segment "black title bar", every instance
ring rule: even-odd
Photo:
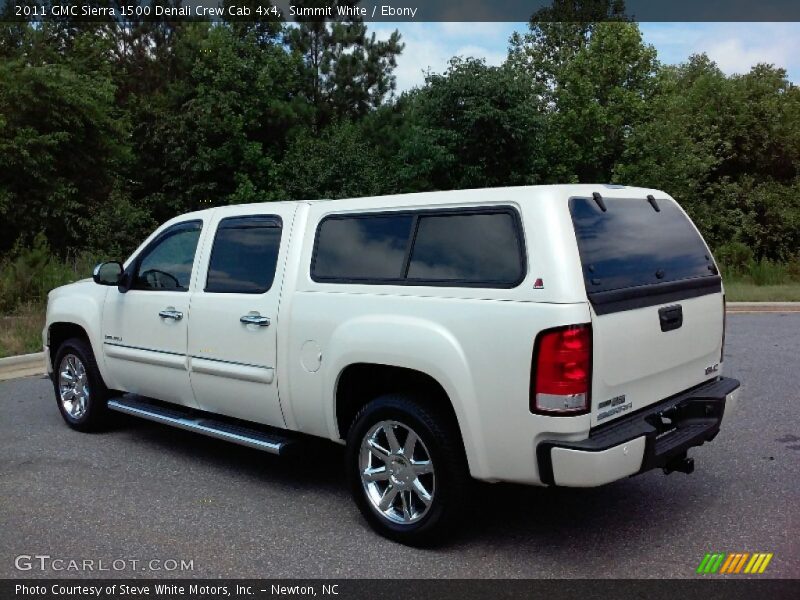
[[[54,579],[0,580],[0,598],[7,600],[84,600],[92,598],[103,600],[131,599],[138,600],[273,600],[279,598],[330,600],[482,600],[486,599],[599,600],[637,598],[652,600],[718,600],[764,598],[779,600],[800,597],[800,581],[710,577],[691,580],[451,580],[253,580],[207,579],[203,580],[169,579],[160,580]]]
[[[160,20],[267,21],[273,20],[294,21],[330,20],[348,18],[379,22],[527,22],[535,13],[542,21],[595,21],[620,19],[620,5],[625,18],[643,22],[751,22],[800,21],[800,1],[792,0],[606,0],[581,2],[556,0],[360,0],[277,0],[271,3],[266,0],[0,0],[4,21],[43,21],[65,19],[92,21]]]

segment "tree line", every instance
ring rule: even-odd
[[[422,86],[397,94],[393,72],[404,47],[399,32],[379,40],[360,19],[319,20],[290,25],[279,21],[78,21],[67,18],[35,24],[0,21],[0,256],[9,256],[43,237],[58,256],[81,251],[123,257],[160,222],[188,210],[233,203],[342,197],[478,187],[578,182],[610,182],[659,188],[669,192],[687,209],[718,254],[734,262],[751,258],[792,262],[800,251],[800,90],[789,82],[784,69],[763,63],[740,75],[726,76],[706,55],[697,55],[676,66],[662,64],[619,0],[558,1],[532,17],[527,29],[511,36],[507,60],[497,67],[469,57],[454,57],[444,73],[428,73]],[[250,7],[269,6],[266,0],[247,0]],[[577,21],[573,12],[576,5],[584,6]]]

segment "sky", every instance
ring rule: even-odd
[[[645,42],[655,46],[660,61],[669,64],[684,62],[691,54],[706,52],[726,74],[743,73],[759,62],[768,62],[787,69],[789,80],[800,84],[800,23],[639,23]],[[380,38],[386,38],[395,27],[399,30],[406,45],[395,71],[398,93],[422,84],[426,69],[439,73],[446,70],[448,60],[453,56],[475,57],[484,58],[489,65],[499,65],[506,58],[508,38],[513,31],[526,31],[526,23],[437,22],[433,23],[373,23],[372,27]]]

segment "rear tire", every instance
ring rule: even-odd
[[[346,458],[347,473],[352,495],[363,516],[374,530],[387,538],[412,546],[427,546],[444,541],[461,515],[471,482],[457,426],[450,416],[409,395],[389,394],[375,399],[360,410],[348,432]]]
[[[98,369],[94,355],[88,342],[80,338],[71,338],[61,344],[56,353],[54,363],[53,382],[57,405],[65,422],[73,429],[84,432],[97,431],[103,429],[107,422],[107,402],[111,394],[106,386]]]

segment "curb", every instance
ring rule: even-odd
[[[4,358],[0,358],[0,381],[17,378],[44,374],[46,371],[45,352],[35,353]]]
[[[791,313],[800,312],[800,302],[727,302],[727,313]]]

